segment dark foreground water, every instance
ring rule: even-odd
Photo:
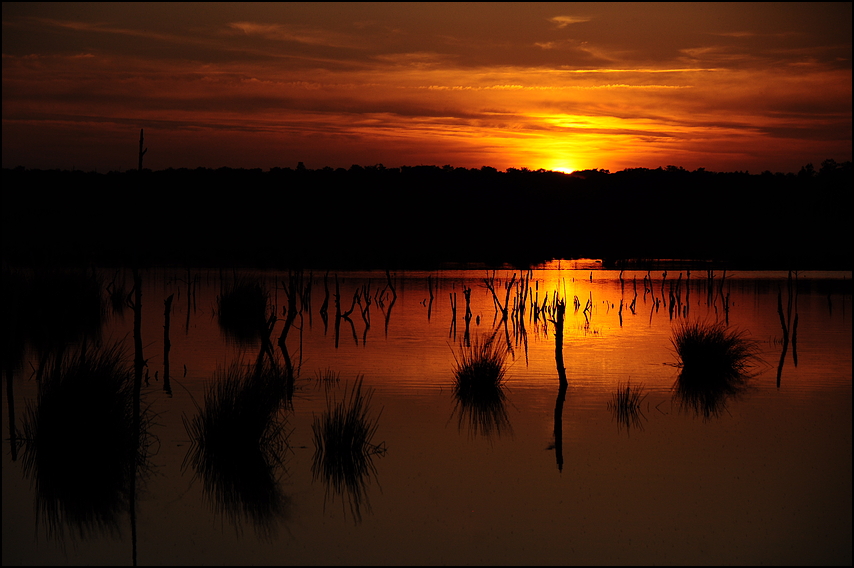
[[[576,270],[336,273],[242,273],[186,270],[141,272],[141,297],[135,294],[130,270],[73,276],[20,271],[3,277],[18,286],[5,360],[23,359],[3,389],[3,564],[525,564],[852,564],[852,337],[851,273],[661,273]],[[209,406],[204,392],[230,368],[251,372],[259,361],[274,361],[283,382],[290,363],[294,377],[273,420],[279,434],[217,456],[200,454],[186,427]],[[685,323],[718,324],[740,331],[758,355],[737,382],[698,390],[681,387],[672,337]],[[118,343],[132,385],[136,323],[142,359],[141,411],[145,459],[129,457],[117,432],[133,422],[132,396],[92,394],[75,382],[51,398],[46,393],[81,352],[100,353]],[[313,423],[336,401],[346,400],[360,376],[368,404],[365,419],[377,427],[356,468],[317,463]],[[507,351],[504,385],[467,396],[454,389],[454,368],[467,337],[472,344],[492,340]],[[562,349],[568,386],[561,390],[556,355],[557,308],[566,302]],[[254,308],[251,298],[228,306],[240,283],[269,293],[269,308]],[[616,410],[610,403],[626,384],[639,394],[638,405]],[[128,423],[100,412],[115,402]]]

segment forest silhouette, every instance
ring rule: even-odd
[[[852,269],[851,221],[852,201],[852,164],[827,160],[817,169],[808,163],[798,174],[692,171],[678,167],[629,169],[613,173],[598,169],[566,173],[543,170],[421,166],[386,168],[379,164],[366,167],[307,169],[300,163],[298,168],[133,170],[103,174],[79,171],[3,169],[3,259],[9,264],[57,264],[232,266],[267,268],[436,268],[450,264],[527,267],[554,258],[597,258],[610,267],[642,265],[654,260],[679,259],[734,268],[773,269]]]

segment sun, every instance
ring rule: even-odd
[[[578,169],[566,162],[556,162],[548,169],[569,174],[575,171]]]

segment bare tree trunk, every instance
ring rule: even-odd
[[[143,129],[141,129],[140,133],[139,150],[139,154],[138,171],[142,172],[143,156],[147,152],[147,148],[143,150],[144,140],[143,133]]]

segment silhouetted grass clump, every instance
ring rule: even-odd
[[[374,444],[373,439],[379,424],[379,415],[372,417],[370,405],[373,394],[371,390],[362,390],[363,380],[360,376],[341,402],[327,397],[327,409],[321,416],[315,416],[312,426],[315,448],[312,470],[315,479],[323,479],[334,493],[340,496],[346,496],[351,514],[357,522],[361,520],[361,507],[367,496],[367,489],[371,476],[377,473],[372,459],[375,454],[385,455],[385,444]]]
[[[640,404],[647,395],[644,391],[644,384],[632,385],[630,381],[624,384],[619,382],[616,392],[612,393],[611,401],[607,405],[614,415],[619,425],[624,426],[628,431],[632,427],[639,429],[643,429],[641,420],[644,416],[640,408]]]
[[[333,388],[337,387],[340,381],[340,373],[336,372],[328,368],[322,371],[318,370],[315,374],[315,384],[322,385],[325,391],[327,392]]]
[[[463,397],[477,396],[478,393],[488,393],[501,387],[505,381],[506,367],[506,359],[509,351],[504,344],[491,339],[484,341],[476,339],[469,344],[471,345],[461,347],[459,354],[454,353],[455,363],[454,371],[455,383],[455,391]]]
[[[467,345],[462,345],[458,354],[454,354],[455,363],[453,393],[457,404],[458,422],[460,427],[467,421],[472,433],[487,436],[495,433],[500,434],[510,426],[505,406],[506,397],[503,390],[507,367],[508,346],[492,338],[482,341],[477,338]]]
[[[742,332],[730,330],[723,324],[705,324],[696,323],[684,325],[677,329],[672,342],[679,358],[682,369],[698,379],[715,380],[737,379],[745,376],[746,371],[752,367],[753,361],[757,354],[757,347],[754,341],[745,338]]]
[[[25,472],[34,480],[38,514],[44,518],[49,534],[61,533],[65,525],[76,528],[81,538],[104,530],[117,534],[133,499],[132,481],[138,470],[147,467],[148,434],[146,414],[135,420],[133,396],[133,369],[118,345],[101,348],[81,348],[49,359],[44,370],[37,399],[27,410],[23,426]]]
[[[745,338],[743,332],[732,330],[723,324],[686,323],[677,329],[672,340],[679,362],[680,371],[675,386],[676,394],[682,403],[707,418],[720,413],[725,408],[726,398],[741,394],[754,374],[753,369],[758,360],[758,347],[755,341]]]
[[[276,363],[261,359],[256,365],[248,367],[236,363],[216,373],[213,385],[206,390],[204,407],[191,420],[185,420],[185,426],[193,442],[190,457],[198,475],[202,478],[206,494],[211,498],[216,510],[227,515],[237,524],[244,518],[252,521],[258,530],[269,531],[273,520],[284,513],[285,499],[278,484],[277,469],[282,466],[287,446],[286,423],[280,412],[287,398],[289,378]]]

